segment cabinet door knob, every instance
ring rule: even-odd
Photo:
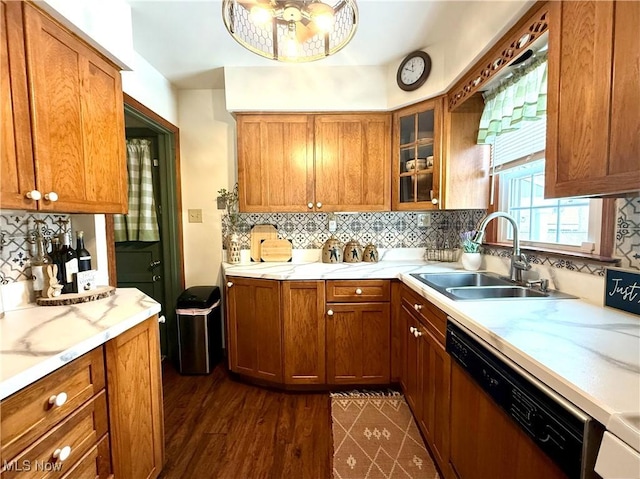
[[[420,331],[416,328],[413,334],[417,338],[422,336],[422,332]]]
[[[37,190],[36,191],[35,189],[30,191],[25,194],[26,198],[31,199],[37,201],[41,199],[42,198],[42,194]]]
[[[438,205],[439,201],[438,198],[434,198],[431,200],[432,204],[437,205]]]
[[[414,304],[414,308],[416,311],[420,311],[423,307],[422,304],[416,304],[418,303]]]
[[[232,287],[234,283],[232,282],[227,282],[227,287],[230,288]]]
[[[159,260],[154,260],[149,263],[149,267],[153,269],[154,268],[158,267],[161,263],[161,261]]]
[[[414,333],[416,330],[416,328],[412,326],[409,329],[410,333],[413,334],[414,334]]]
[[[44,196],[45,200],[52,202],[56,202],[58,199],[58,195],[56,192],[52,191],[50,192],[45,194]]]
[[[69,446],[65,446],[62,448],[56,449],[53,454],[53,458],[59,462],[62,462],[69,458],[69,457],[71,453],[71,447]]]
[[[166,323],[166,318],[163,314],[162,316],[159,316],[158,321],[158,322],[163,324]]]
[[[313,207],[313,203],[311,202],[309,202],[307,206],[308,206],[309,209],[312,209]]]
[[[329,309],[327,312],[328,317],[329,316],[333,316],[334,314],[333,310]]]
[[[157,282],[161,280],[161,275],[153,275],[152,280],[153,282]]]
[[[316,205],[317,208],[321,208],[322,207],[322,203],[321,202],[317,202]]]
[[[52,395],[49,399],[49,404],[53,406],[60,407],[65,404],[68,398],[67,394],[64,392],[62,392],[56,395]]]
[[[355,290],[355,292],[357,295],[361,295],[362,294],[362,290],[359,288]]]

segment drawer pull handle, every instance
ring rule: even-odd
[[[413,334],[414,334],[417,329],[416,328],[412,326],[412,327],[409,328],[410,333]]]
[[[420,311],[423,307],[423,305],[421,304],[416,304],[418,303],[414,304],[414,308],[416,311]]]
[[[330,309],[327,311],[327,315],[329,316],[333,316],[334,315],[334,311]]]
[[[361,295],[362,294],[362,290],[359,288],[355,290],[355,292],[357,295]]]
[[[233,286],[233,282],[227,282],[227,287],[230,288]]]
[[[417,338],[422,336],[422,332],[420,331],[416,328],[413,334]]]
[[[71,453],[71,448],[70,446],[66,446],[61,449],[56,449],[53,454],[53,458],[59,462],[63,462],[67,459],[68,459]]]
[[[64,392],[62,392],[56,395],[52,395],[49,399],[49,404],[53,406],[59,407],[63,406],[66,402],[68,398],[67,394]]]

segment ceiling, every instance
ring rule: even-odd
[[[179,89],[224,88],[223,66],[252,67],[283,65],[249,52],[233,40],[226,30],[221,17],[222,0],[126,0],[131,5],[134,49],[165,77]],[[523,12],[532,1],[526,0],[489,1],[423,0],[358,0],[359,27],[351,43],[338,53],[315,63],[325,66],[377,66],[397,62],[410,52],[451,40],[468,27],[478,28],[478,23],[494,9],[505,17],[504,25],[513,21],[513,14]]]

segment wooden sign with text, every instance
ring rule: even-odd
[[[614,268],[607,268],[605,279],[605,297],[604,302],[605,306],[611,307],[640,316],[640,271],[626,270]]]

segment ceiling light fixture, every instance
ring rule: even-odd
[[[318,60],[335,53],[345,47],[354,36],[358,22],[358,12],[356,0],[223,0],[222,10],[225,26],[233,38],[244,47],[261,56],[283,62],[308,62]]]

